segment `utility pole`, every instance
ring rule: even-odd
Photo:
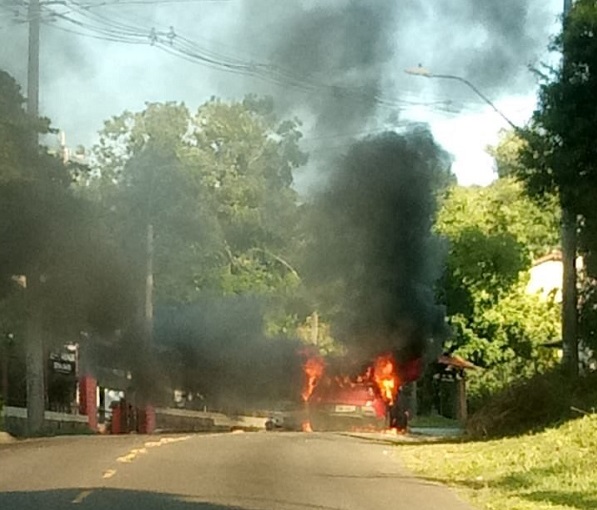
[[[40,432],[44,425],[45,401],[44,359],[42,317],[39,287],[41,283],[41,274],[38,267],[32,267],[26,276],[26,286],[25,290],[27,315],[25,333],[27,404],[27,426],[29,434],[35,434]],[[36,124],[39,115],[39,71],[40,49],[40,25],[41,9],[39,0],[30,0],[28,8],[29,33],[28,38],[27,110],[30,119]],[[31,145],[31,151],[38,151],[38,137],[36,132],[32,136]]]
[[[317,311],[314,311],[311,316],[310,333],[310,340],[313,345],[319,345],[318,337],[319,339],[319,316]]]
[[[571,377],[577,377],[579,372],[578,319],[577,274],[576,262],[577,252],[577,218],[566,198],[560,193],[561,215],[561,233],[563,273],[562,290],[562,328],[563,360],[565,368]],[[567,17],[572,7],[572,0],[564,0],[563,21],[565,26]]]
[[[27,87],[27,107],[28,113],[33,120],[39,118],[39,71],[40,49],[40,28],[41,8],[39,0],[30,0],[28,8],[29,33],[28,38],[28,64]]]
[[[152,223],[148,223],[147,227],[146,250],[146,254],[147,258],[146,263],[145,294],[145,310],[144,314],[145,324],[145,341],[147,346],[151,343],[153,330],[153,311],[154,273],[154,228]]]

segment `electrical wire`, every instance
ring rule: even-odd
[[[57,24],[42,20],[41,23],[44,25],[56,30],[67,33],[89,38],[122,44],[122,43],[131,44],[139,44],[146,45],[145,41],[123,41],[122,39],[114,37],[102,36],[101,35],[82,32],[57,25]]]
[[[405,98],[393,99],[356,88],[313,79],[299,75],[294,72],[269,63],[250,62],[202,47],[194,41],[175,32],[171,27],[169,31],[157,31],[153,28],[140,27],[119,18],[115,19],[93,11],[91,7],[118,5],[129,3],[140,4],[151,3],[147,0],[126,0],[115,2],[103,2],[99,4],[82,4],[72,0],[67,0],[63,3],[69,10],[65,12],[59,12],[44,5],[44,9],[55,18],[74,25],[77,30],[60,27],[47,21],[43,23],[57,29],[77,35],[112,42],[118,42],[130,44],[150,44],[169,54],[189,62],[234,74],[248,76],[285,87],[289,87],[311,93],[328,93],[337,97],[342,95],[351,100],[372,103],[380,107],[401,110],[408,107],[418,107],[430,108],[439,112],[455,114],[467,107],[465,103],[456,104],[452,101],[444,100],[437,100],[430,102]],[[175,3],[180,0],[149,0],[153,3]],[[458,108],[454,111],[449,110],[450,105]]]
[[[134,5],[166,5],[170,4],[193,3],[229,3],[233,0],[115,0],[117,1],[95,3],[81,4],[84,8],[99,8],[107,6]]]

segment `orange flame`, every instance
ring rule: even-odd
[[[325,368],[324,359],[317,355],[310,355],[303,365],[303,369],[305,376],[305,384],[301,395],[306,406],[308,406],[308,402],[312,395],[316,387],[323,375]],[[309,419],[308,419],[302,423],[302,432],[313,432],[313,430]]]
[[[396,364],[392,354],[387,354],[378,357],[375,362],[373,368],[373,379],[379,390],[381,396],[387,405],[391,406],[395,401],[399,386],[399,378],[396,371]]]
[[[313,430],[310,421],[304,421],[302,424],[302,432],[306,432],[308,433],[313,432]]]
[[[303,401],[308,402],[324,372],[325,364],[323,360],[320,356],[312,356],[307,359],[303,366],[303,368],[305,375],[305,385],[301,394]]]

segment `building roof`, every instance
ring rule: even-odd
[[[532,265],[534,267],[542,264],[547,262],[558,261],[562,261],[562,254],[561,250],[553,250],[552,252],[541,257],[535,260]]]
[[[438,357],[438,363],[441,364],[464,370],[467,369],[475,369],[480,368],[472,363],[458,356],[446,355],[447,354]]]

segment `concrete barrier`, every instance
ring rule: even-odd
[[[83,415],[52,412],[53,411],[44,411],[45,425],[44,434],[52,435],[55,434],[78,434],[89,433],[88,417]],[[5,406],[2,411],[5,430],[12,435],[19,437],[27,435],[27,408]]]
[[[155,432],[180,432],[184,433],[193,432],[225,432],[237,429],[250,430],[264,430],[266,418],[250,416],[228,416],[222,413],[197,411],[171,408],[155,408]],[[44,434],[50,435],[67,434],[87,434],[91,432],[88,416],[80,414],[71,414],[46,411]],[[22,437],[27,435],[27,409],[18,407],[4,407],[2,413],[5,431],[14,436]]]
[[[226,417],[215,416],[215,413],[206,413],[198,411],[164,408],[155,408],[155,432],[210,432],[222,427],[227,428]]]
[[[263,417],[245,416],[238,416],[233,419],[234,424],[233,427],[252,429],[265,429],[265,424],[268,419]]]
[[[246,416],[237,416],[231,417],[221,413],[169,408],[155,408],[156,424],[156,431],[171,432],[197,432],[228,431],[236,429],[245,429],[250,430],[261,429],[265,429],[265,424],[266,418]]]

